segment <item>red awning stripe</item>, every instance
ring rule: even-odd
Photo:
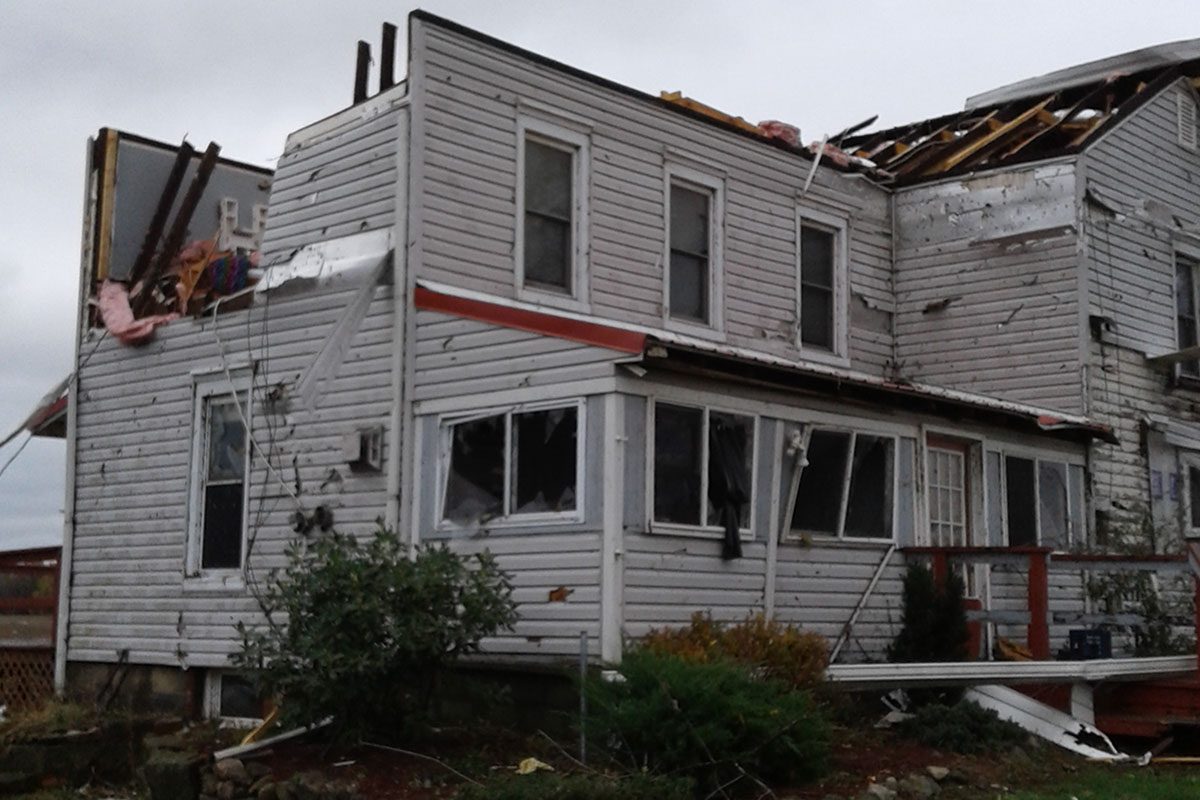
[[[414,306],[419,309],[433,311],[516,329],[627,353],[643,353],[647,337],[643,334],[592,322],[560,316],[554,314],[511,307],[503,304],[459,297],[441,293],[418,285],[414,293]]]

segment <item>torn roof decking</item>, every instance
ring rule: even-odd
[[[880,179],[901,185],[986,169],[1077,154],[1168,86],[1185,77],[1195,81],[1200,74],[1200,56],[1190,60],[1167,64],[1157,63],[1130,73],[1112,73],[1081,83],[1028,84],[1030,93],[1022,96],[996,95],[1004,99],[985,105],[968,105],[966,110],[931,119],[850,137],[840,144],[847,152],[875,163]]]

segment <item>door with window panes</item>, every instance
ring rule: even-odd
[[[949,438],[930,435],[927,440],[927,453],[926,458],[929,532],[930,544],[936,547],[970,547],[975,545],[971,522],[970,447],[969,443]],[[978,595],[978,582],[971,564],[963,564],[959,567],[967,596],[974,597]]]

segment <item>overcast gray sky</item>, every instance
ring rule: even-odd
[[[0,14],[0,276],[0,438],[20,422],[41,396],[70,370],[77,284],[85,141],[104,125],[175,143],[186,134],[198,148],[215,139],[230,158],[271,166],[288,132],[349,104],[356,42],[361,37],[376,46],[384,20],[403,25],[410,6],[396,2],[289,0],[174,2],[47,3],[42,0],[2,0]],[[717,2],[713,0],[608,0],[604,2],[427,0],[422,7],[505,40],[645,91],[676,90],[752,121],[774,118],[798,124],[807,142],[878,113],[881,126],[947,113],[974,93],[1058,68],[1166,41],[1200,36],[1193,2],[921,2]],[[56,542],[61,539],[64,445],[59,440],[34,440],[0,479],[0,549]],[[0,451],[0,465],[14,453],[16,442]]]

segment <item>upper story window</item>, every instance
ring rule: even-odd
[[[587,166],[589,155],[588,137],[584,134],[538,120],[522,119],[518,125],[518,174],[516,248],[516,274],[518,294],[537,302],[574,307],[585,305],[587,298]]]
[[[652,520],[654,527],[685,528],[716,534],[732,530],[748,536],[751,528],[752,479],[756,423],[754,417],[709,408],[656,402],[653,406],[652,495]]]
[[[1200,340],[1198,336],[1198,320],[1197,309],[1200,304],[1197,294],[1200,284],[1197,280],[1197,273],[1200,268],[1200,260],[1178,252],[1175,255],[1175,295],[1177,334],[1177,345],[1180,350],[1195,346]],[[1178,368],[1181,375],[1200,378],[1200,361],[1191,360],[1179,363]]]
[[[845,358],[847,350],[846,276],[847,268],[846,224],[844,220],[806,210],[800,210],[797,222],[797,291],[798,345],[806,356],[826,357],[840,360]]]
[[[485,523],[495,519],[550,520],[578,517],[581,507],[579,488],[582,484],[583,459],[579,445],[583,403],[573,402],[483,415],[443,424],[442,462],[443,466],[442,520],[459,525]]]
[[[222,573],[241,573],[245,560],[247,487],[250,448],[246,428],[249,412],[248,393],[240,387],[236,394],[231,393],[227,384],[215,382],[209,384],[197,384],[195,397],[192,484],[188,541],[188,576],[218,576]]]
[[[722,295],[723,181],[678,165],[669,165],[667,171],[666,202],[667,220],[664,280],[664,308],[667,325],[710,335],[721,328],[723,302]]]

